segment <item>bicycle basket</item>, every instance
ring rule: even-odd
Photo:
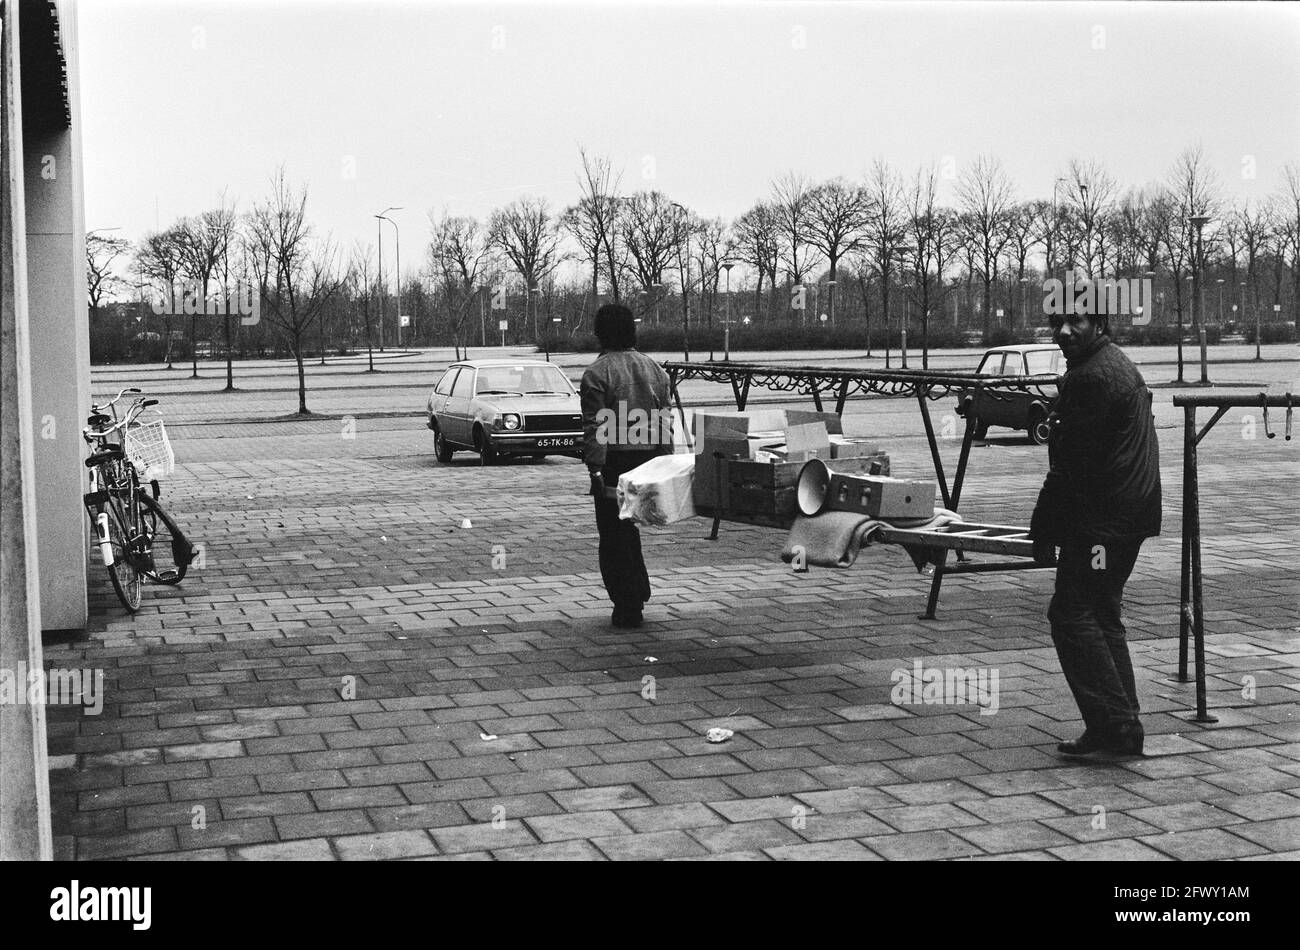
[[[143,481],[154,480],[169,476],[173,473],[175,465],[175,457],[162,419],[134,425],[125,434],[125,453],[135,467]]]

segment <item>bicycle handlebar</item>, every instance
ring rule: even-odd
[[[138,394],[142,391],[136,387],[129,387],[120,391],[116,397],[107,403],[100,405],[92,404],[91,409],[94,411],[99,412],[112,407],[128,393],[133,393]]]

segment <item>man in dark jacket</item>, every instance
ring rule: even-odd
[[[1048,613],[1053,640],[1068,684],[1079,707],[1086,728],[1082,737],[1057,746],[1065,755],[1086,755],[1097,752],[1141,755],[1144,737],[1134,676],[1121,615],[1123,592],[1144,539],[1160,534],[1161,492],[1157,437],[1152,410],[1152,396],[1137,368],[1109,338],[1106,315],[1075,314],[1050,316],[1054,339],[1067,358],[1049,441],[1049,470],[1033,515],[1030,532],[1037,562],[1051,564],[1059,544],[1055,590]]]
[[[653,359],[635,350],[636,332],[634,317],[629,309],[617,304],[600,307],[593,326],[602,353],[586,370],[579,385],[584,432],[584,460],[589,470],[599,538],[599,561],[603,582],[614,606],[611,622],[615,627],[628,628],[641,626],[643,605],[652,593],[641,549],[639,531],[631,521],[620,519],[617,501],[611,497],[621,475],[659,455],[672,453],[672,430],[667,373]]]

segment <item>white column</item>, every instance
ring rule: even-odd
[[[21,95],[18,61],[18,2],[4,3],[0,34],[0,382],[0,669],[14,674],[43,669],[36,547],[30,352],[28,321],[25,201],[23,193]],[[0,704],[0,859],[49,860],[52,855],[44,705],[9,702]]]

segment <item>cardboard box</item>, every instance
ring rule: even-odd
[[[751,433],[768,432],[778,432],[784,429],[786,422],[786,412],[780,409],[696,412],[693,417],[693,434],[701,440],[715,435],[720,436],[737,435],[746,436]]]
[[[866,439],[851,438],[832,434],[829,438],[832,459],[861,457],[877,454],[880,450],[876,442]]]
[[[813,458],[829,459],[831,452],[831,446],[825,424],[819,421],[805,424],[794,424],[787,426],[785,444],[785,459],[790,462],[799,461],[807,461]]]
[[[878,518],[892,519],[907,518],[930,518],[934,512],[936,485],[935,481],[897,479],[881,476],[849,474],[832,470],[825,510],[855,511]]]

